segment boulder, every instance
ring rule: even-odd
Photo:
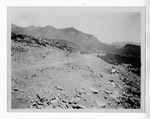
[[[36,103],[39,105],[43,105],[43,103],[39,101]]]
[[[112,94],[112,92],[106,89],[105,92],[107,94]]]
[[[99,91],[96,89],[92,87],[89,88],[89,89],[92,93],[97,94]]]
[[[18,91],[19,90],[18,87],[14,87],[14,89],[13,87],[14,91]]]
[[[106,106],[106,103],[98,101],[98,100],[93,101],[95,102],[97,106],[102,107]]]

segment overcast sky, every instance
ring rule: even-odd
[[[47,8],[43,9],[27,9],[15,10],[11,12],[11,22],[19,26],[30,26],[28,25],[43,26],[50,25],[56,28],[60,28],[73,27],[83,32],[94,35],[95,36],[102,42],[106,43],[119,42],[136,42],[140,43],[140,13],[136,12],[107,12],[94,8],[95,9],[89,8],[91,9],[85,8]]]

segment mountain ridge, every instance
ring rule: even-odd
[[[102,42],[93,35],[92,34],[88,34],[78,30],[77,29],[73,27],[63,28],[59,29],[54,27],[50,25],[47,25],[43,27],[35,26],[31,25],[26,27],[20,27],[14,24],[11,24],[11,29],[13,33],[18,34],[22,34],[34,37],[35,38],[39,38],[56,39],[61,39],[74,43],[80,47],[82,53],[92,53],[103,52],[109,54],[129,55],[134,55],[139,57],[140,55],[140,45],[139,43],[129,42],[114,42],[110,44],[106,44]],[[132,50],[133,49],[135,50]]]
[[[104,43],[103,43],[94,36],[90,34],[85,33],[76,29],[73,27],[66,28],[62,29],[56,29],[55,27],[48,25],[44,27],[33,27],[33,25],[31,29],[30,30],[31,25],[30,27],[20,27],[13,24],[12,25],[12,32],[13,32],[17,34],[23,34],[31,36],[36,38],[41,37],[47,38],[50,39],[62,39],[70,41],[76,44],[80,47],[90,52],[101,52],[101,51],[109,53],[115,52],[117,51],[116,48],[113,47]]]

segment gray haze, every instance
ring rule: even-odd
[[[14,11],[12,13],[11,19],[13,24],[20,26],[27,26],[31,25],[38,26],[43,26],[50,25],[54,27],[59,28],[73,27],[77,29],[86,33],[91,34],[97,37],[100,41],[105,43],[120,42],[135,42],[140,43],[140,13],[136,12],[137,13],[125,12],[102,12],[97,9],[80,8],[76,9],[66,8],[44,8],[46,9],[40,11],[35,9],[28,10]]]

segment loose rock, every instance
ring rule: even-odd
[[[92,93],[97,94],[98,92],[98,90],[92,87],[89,88],[89,89]]]
[[[101,102],[97,100],[94,101],[99,107],[103,107],[107,105],[103,102]]]
[[[77,104],[77,106],[83,109],[86,109],[87,107],[81,104]]]
[[[61,86],[56,86],[56,89],[59,90],[63,90],[65,89]]]
[[[14,91],[18,91],[19,89],[16,87],[14,87]]]
[[[112,92],[108,90],[105,90],[106,95],[107,94],[111,94]]]

